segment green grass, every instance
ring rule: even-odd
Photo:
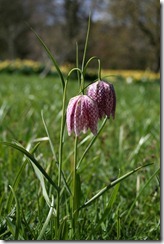
[[[108,191],[93,204],[81,211],[76,239],[83,240],[160,240],[160,174],[158,170],[160,166],[160,86],[158,81],[143,83],[135,83],[127,84],[126,82],[117,80],[114,84],[117,97],[116,119],[108,121],[94,145],[83,160],[80,171],[82,190],[82,203],[89,199],[100,189],[120,175],[121,176],[143,164],[150,163],[154,164],[139,171],[122,182],[114,188]],[[0,74],[0,85],[1,89],[0,104],[0,140],[10,142],[17,141],[25,147],[29,145],[34,148],[36,139],[47,137],[41,116],[42,110],[55,150],[58,151],[62,102],[62,89],[58,77],[48,77],[43,79],[35,75],[29,76]],[[1,144],[0,146],[0,239],[7,240],[36,240],[43,231],[42,240],[51,240],[55,239],[54,230],[54,219],[52,214],[50,221],[46,222],[49,210],[43,196],[39,181],[32,167],[20,152]],[[48,141],[44,140],[34,153],[42,166],[55,182],[57,177],[57,169]],[[65,130],[65,141],[63,153],[64,162],[62,167],[67,177],[70,172],[73,156],[70,152],[73,150],[74,142],[73,135],[69,138]],[[77,95],[78,87],[76,80],[70,80],[68,87],[67,102],[73,96]],[[69,226],[66,221],[63,221],[61,233],[62,239],[69,240]],[[66,215],[69,211],[67,201],[68,196],[66,192],[62,200],[62,213]],[[55,199],[56,193],[50,184],[45,180],[46,187],[50,200],[53,193]],[[87,141],[79,148],[78,157],[80,157],[91,139],[90,136]],[[18,185],[14,187],[14,182],[22,166],[19,178]],[[79,142],[84,139],[86,135],[80,135]],[[48,223],[46,229],[42,229],[44,223]],[[8,202],[10,197],[13,196],[12,201]],[[87,136],[91,135],[88,131]]]

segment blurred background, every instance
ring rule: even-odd
[[[76,42],[78,42],[79,48],[79,57],[81,58],[83,51],[87,27],[88,16],[91,11],[91,29],[87,54],[88,58],[92,56],[96,56],[100,58],[102,63],[102,67],[106,69],[125,69],[142,70],[149,69],[155,72],[159,72],[160,66],[160,2],[156,0],[150,0],[146,1],[138,0],[112,0],[51,0],[0,0],[0,61],[4,60],[27,59],[38,61],[45,63],[49,62],[44,50],[38,43],[37,39],[29,27],[30,26],[40,35],[55,56],[56,60],[62,65],[75,63],[75,56]],[[92,66],[98,66],[93,61]]]

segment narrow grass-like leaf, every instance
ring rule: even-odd
[[[22,172],[23,172],[24,169],[27,163],[26,159],[25,161],[24,159],[23,163],[20,168],[17,174],[13,184],[12,187],[14,190],[15,192],[17,188],[21,177],[20,177]],[[8,212],[10,211],[11,206],[13,198],[13,195],[11,191],[7,201],[6,207]],[[32,149],[31,153],[33,154],[37,149],[40,144],[41,143],[37,143],[33,149]]]
[[[79,68],[79,55],[78,44],[76,41],[76,68]],[[79,87],[81,86],[80,76],[78,70],[77,71],[77,75]]]
[[[17,189],[21,176],[20,178],[22,171],[23,173],[23,170],[25,167],[27,163],[27,161],[24,161],[19,170],[14,181],[13,185],[13,189],[16,190]],[[11,205],[13,200],[13,196],[12,192],[11,192],[8,198],[7,205],[6,204],[7,211],[10,211]]]
[[[88,27],[86,37],[84,49],[83,53],[82,66],[82,73],[84,70],[84,66],[86,55],[87,48],[88,44],[89,35],[90,29],[90,21],[91,23],[90,19],[91,21],[91,16],[89,16],[88,23]]]
[[[82,145],[88,140],[92,137],[93,137],[92,134],[90,134],[87,136],[82,140],[78,143],[77,148],[78,148]],[[69,153],[65,159],[63,163],[67,162],[70,157],[74,152],[74,148],[73,150],[69,152]]]
[[[6,219],[7,225],[9,230],[13,237],[14,237],[15,233],[16,226],[15,226],[11,220],[11,218],[7,216]],[[24,240],[24,239],[20,233],[19,236],[19,240]]]
[[[88,26],[87,30],[85,43],[84,48],[82,61],[81,70],[81,77],[80,82],[81,80],[80,85],[81,85],[80,88],[80,93],[82,90],[82,94],[84,94],[84,85],[85,87],[84,82],[84,66],[85,62],[86,54],[88,43],[89,34],[90,30],[90,15],[88,21]]]
[[[50,139],[47,137],[40,137],[42,138],[38,138],[31,140],[34,142],[41,142],[48,141]]]
[[[150,136],[150,134],[145,135],[147,136],[142,136],[139,141],[136,148],[135,149],[131,154],[130,156],[130,160],[136,155],[138,154],[141,147],[149,138]]]
[[[42,190],[42,194],[45,200],[48,205],[49,207],[50,205],[50,200],[48,195],[47,192],[44,179],[43,174],[41,172],[34,163],[30,160],[34,169],[36,175],[40,182],[40,183]]]
[[[44,127],[49,140],[50,147],[54,158],[57,163],[57,158],[55,150],[51,139],[49,133],[46,123],[44,119],[43,111],[41,111],[41,115]]]
[[[5,103],[7,102],[3,102],[2,106],[0,108],[0,120],[1,124],[6,115],[9,108],[7,104]]]
[[[116,199],[120,185],[120,183],[118,183],[114,188],[112,193],[110,197],[109,203],[107,205],[103,214],[96,227],[97,230],[101,224],[108,215],[109,215],[113,205]]]
[[[120,218],[119,210],[118,208],[117,217],[117,229],[116,227],[117,231],[117,240],[121,239],[120,238],[121,229]]]
[[[7,216],[6,218],[7,226],[14,238],[16,226],[12,223],[11,219]]]
[[[60,235],[60,240],[69,240],[69,233],[70,227],[68,223],[67,219],[63,219],[61,223],[60,224],[60,230],[59,237]]]
[[[3,237],[3,236],[7,235],[6,236],[11,232],[8,230],[4,232],[5,233],[0,234],[0,240],[4,240]]]
[[[38,237],[37,240],[42,240],[42,238],[45,233],[47,227],[49,223],[54,210],[54,198],[52,195],[52,200],[49,212],[45,221]]]
[[[33,231],[33,227],[34,226],[30,225],[30,221],[26,219],[24,211],[22,211],[22,217],[21,215],[23,222],[22,220],[23,224],[23,231],[26,232],[25,236],[26,236],[30,236],[30,240],[36,240],[37,236],[36,238],[34,234],[36,233]],[[25,241],[26,240],[28,239],[25,237]]]
[[[119,153],[121,156],[123,149],[123,143],[124,133],[124,129],[123,125],[120,126],[119,135]]]
[[[54,158],[58,167],[59,167],[59,166],[55,150],[50,136],[46,123],[44,119],[43,111],[41,111],[41,115],[42,119],[45,129],[45,130],[47,134],[50,145],[51,150]],[[71,194],[71,192],[69,187],[66,181],[63,170],[61,170],[62,178],[65,186],[69,194],[70,196]]]
[[[58,191],[59,191],[59,189],[55,182],[52,180],[46,172],[41,166],[31,153],[30,153],[24,148],[23,147],[13,143],[7,142],[0,142],[3,143],[5,145],[7,145],[11,147],[16,149],[21,152],[29,158],[36,166],[42,173],[52,186]]]
[[[65,86],[65,81],[62,73],[57,62],[51,53],[49,49],[41,38],[35,31],[35,30],[31,28],[31,29],[36,36],[39,41],[44,48],[48,55],[52,61],[57,71],[62,83],[63,91]]]
[[[2,193],[0,197],[0,215],[1,217],[1,213],[3,208],[2,207],[2,203],[4,195],[4,193]]]
[[[152,180],[157,174],[158,173],[160,169],[157,169],[154,173],[148,180],[139,192],[133,202],[130,208],[129,209],[129,210],[126,215],[125,221],[126,221],[130,214],[132,210],[135,205],[136,202],[144,190]]]
[[[145,167],[152,165],[154,163],[148,163],[150,164],[146,164],[139,167],[131,171],[117,179],[118,180],[113,181],[106,186],[102,189],[94,196],[80,207],[79,210],[86,207],[90,205],[101,196],[108,190],[113,187],[117,184],[124,180],[125,179],[139,170]]]
[[[18,240],[19,235],[20,221],[21,223],[20,218],[20,209],[19,202],[16,196],[14,189],[9,185],[10,188],[14,197],[16,205],[16,223],[14,237],[15,240]]]
[[[107,117],[106,117],[103,122],[100,128],[99,129],[98,133],[94,136],[85,150],[80,159],[77,165],[76,169],[79,170],[81,162],[82,162],[85,156],[89,150],[96,140],[104,127],[106,123],[107,119]]]

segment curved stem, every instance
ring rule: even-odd
[[[98,57],[94,56],[92,57],[87,61],[85,66],[84,69],[84,76],[86,71],[86,70],[88,66],[91,61],[96,59],[97,61]]]
[[[98,61],[98,79],[101,80],[101,63],[99,58]]]
[[[72,73],[72,72],[77,71],[78,75],[80,73],[81,74],[82,73],[81,69],[77,68],[79,67],[71,69],[67,76],[67,82],[69,78]]]

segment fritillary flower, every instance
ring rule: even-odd
[[[66,119],[68,134],[69,136],[73,132],[78,136],[82,130],[83,133],[86,133],[89,128],[94,135],[97,133],[98,113],[98,108],[96,102],[86,95],[79,95],[70,99],[67,109]]]
[[[109,119],[111,114],[114,120],[115,115],[116,103],[116,97],[114,88],[112,84],[104,81],[98,80],[100,81],[95,82],[88,86],[87,93],[88,96],[90,97],[97,103],[99,112],[99,117],[100,119],[106,116],[107,116]]]

